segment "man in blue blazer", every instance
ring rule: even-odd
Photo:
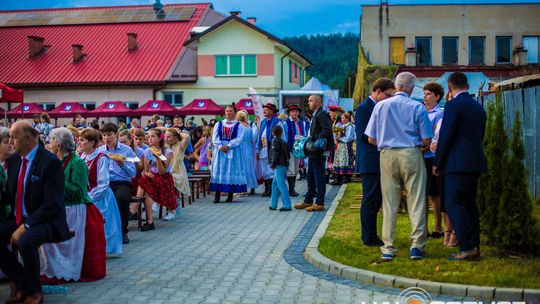
[[[386,78],[380,78],[372,85],[372,93],[363,102],[359,104],[355,111],[356,146],[356,172],[361,174],[362,181],[363,197],[360,211],[362,238],[363,243],[367,246],[383,246],[384,244],[377,234],[377,215],[381,207],[382,201],[380,178],[379,152],[377,147],[368,142],[368,137],[364,133],[376,103],[393,95],[395,91],[393,81]]]
[[[477,182],[480,173],[487,170],[487,162],[484,154],[482,142],[484,135],[486,120],[486,114],[483,107],[466,92],[469,88],[465,74],[456,71],[448,78],[448,86],[452,99],[446,104],[440,132],[439,140],[433,165],[433,171],[435,175],[444,174],[444,186],[445,206],[454,228],[460,247],[460,252],[451,256],[449,260],[465,260],[476,259],[480,257],[480,230],[478,209],[476,204]]]
[[[41,303],[43,299],[40,282],[40,263],[38,249],[44,243],[62,242],[73,237],[67,225],[64,201],[64,177],[62,165],[59,159],[38,143],[38,132],[26,121],[15,122],[10,131],[10,142],[13,146],[16,153],[7,159],[7,167],[8,177],[6,191],[2,195],[2,203],[11,205],[11,211],[6,222],[0,223],[0,268],[12,283],[11,288],[11,295],[4,303]],[[8,249],[10,243],[14,244],[22,258],[22,265]]]

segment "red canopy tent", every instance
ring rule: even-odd
[[[137,109],[132,111],[131,114],[134,116],[150,116],[155,114],[162,115],[175,115],[178,113],[178,109],[172,106],[164,100],[149,100],[149,101]]]
[[[252,99],[248,98],[246,99],[242,99],[237,102],[236,105],[237,110],[245,110],[249,113],[247,114],[255,114],[254,110],[253,103]]]
[[[223,115],[224,111],[222,107],[218,105],[211,99],[195,99],[185,106],[178,110],[178,114],[183,116],[194,115]]]
[[[77,115],[86,116],[90,113],[90,111],[83,107],[83,106],[76,102],[64,102],[62,103],[52,110],[48,112],[51,118],[73,118]]]
[[[128,108],[125,104],[120,101],[107,101],[101,105],[94,110],[90,112],[89,116],[102,117],[109,117],[128,116],[131,114],[132,110]]]
[[[35,114],[40,114],[44,112],[46,112],[42,107],[34,103],[29,103],[27,104],[21,104],[19,105],[15,108],[9,111],[8,110],[7,117],[10,118],[31,118]]]
[[[7,86],[5,84],[1,83],[0,84],[1,93],[0,96],[0,101],[3,103],[22,103],[23,101],[23,91],[21,90],[17,90]]]

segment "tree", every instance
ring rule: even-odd
[[[499,89],[496,94],[495,102],[488,105],[486,129],[483,143],[488,165],[488,171],[480,176],[478,191],[478,205],[482,231],[485,232],[489,244],[496,244],[496,238],[495,236],[498,219],[498,212],[505,182],[505,165],[507,162],[508,138],[504,126],[504,111],[502,97],[502,93]]]
[[[519,112],[516,112],[514,125],[512,127],[510,148],[511,152],[504,167],[504,185],[503,190],[499,204],[498,221],[495,233],[495,237],[496,247],[503,250],[518,251],[529,251],[535,249],[538,243],[536,239],[537,234],[533,231],[536,227],[535,221],[532,215],[532,200],[528,192],[527,179],[528,174],[523,162],[525,155],[524,145],[522,139],[522,126]]]

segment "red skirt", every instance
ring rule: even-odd
[[[154,174],[152,179],[144,175],[139,179],[139,185],[146,193],[149,197],[157,203],[166,208],[170,210],[176,210],[178,206],[176,196],[176,191],[174,187],[174,181],[172,176],[169,172],[164,174]]]
[[[86,215],[85,238],[83,260],[79,282],[85,282],[96,281],[106,276],[106,242],[104,228],[104,219],[101,213],[94,204],[90,203],[86,205]],[[56,285],[68,283],[65,279],[51,278],[44,275],[40,277],[42,284]]]
[[[85,244],[82,268],[80,279],[81,282],[88,282],[100,279],[106,276],[106,241],[104,229],[104,219],[98,208],[93,204],[86,204],[87,208],[85,236]]]

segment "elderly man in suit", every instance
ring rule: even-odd
[[[322,98],[318,95],[311,95],[308,100],[308,106],[313,112],[309,133],[312,141],[322,138],[326,139],[325,154],[315,157],[309,156],[308,169],[307,175],[308,189],[303,202],[294,206],[295,209],[305,209],[309,212],[320,211],[325,211],[324,203],[326,191],[325,170],[325,162],[329,152],[334,148],[334,141],[332,131],[332,123],[328,113],[322,109]]]
[[[379,152],[376,147],[368,142],[368,137],[364,133],[376,103],[392,96],[395,90],[393,81],[386,78],[380,78],[372,85],[372,93],[355,109],[355,126],[357,142],[356,157],[356,172],[361,173],[363,196],[360,212],[362,240],[365,246],[383,246],[384,244],[377,234],[377,215],[381,207],[382,201],[382,197],[380,179],[380,171]]]
[[[7,221],[0,224],[0,268],[6,275],[11,282],[11,294],[5,303],[41,303],[43,299],[40,282],[40,264],[38,249],[44,243],[62,242],[72,237],[67,224],[64,202],[64,178],[62,165],[57,157],[38,144],[38,132],[26,121],[15,122],[10,131],[10,142],[13,146],[16,153],[7,160],[8,179],[6,192],[2,197],[2,203],[10,205],[12,210]],[[10,242],[18,249],[23,261],[22,265],[8,249]]]
[[[480,257],[480,229],[478,209],[476,203],[477,182],[480,173],[487,170],[487,164],[482,145],[486,121],[486,114],[483,107],[467,93],[469,87],[465,74],[455,71],[448,79],[448,87],[453,99],[445,105],[444,116],[439,136],[439,140],[432,169],[434,175],[444,174],[444,197],[445,205],[459,242],[460,252],[451,256],[449,260],[465,260],[476,259]]]

